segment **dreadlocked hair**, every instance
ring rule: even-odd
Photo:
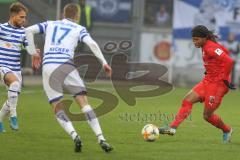
[[[217,42],[217,40],[219,37],[212,32],[214,31],[209,31],[208,36],[207,34],[207,39],[212,41]]]
[[[202,25],[198,25],[194,27],[191,32],[192,32],[192,37],[196,37],[207,38],[209,40],[216,42],[216,39],[219,37],[213,33],[213,31],[208,30],[208,28],[206,26]]]

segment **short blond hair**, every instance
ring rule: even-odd
[[[68,18],[73,19],[77,16],[78,16],[79,12],[79,7],[76,5],[78,4],[71,3],[67,4],[64,8],[64,14],[63,12],[64,18]]]

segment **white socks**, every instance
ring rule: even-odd
[[[2,122],[5,117],[10,113],[11,118],[12,117],[17,116],[17,112],[16,109],[18,100],[18,96],[20,92],[21,88],[21,85],[19,81],[14,81],[16,82],[11,83],[8,89],[8,100],[4,103],[2,108],[0,112],[0,122]]]
[[[10,113],[10,108],[8,104],[8,101],[6,101],[1,109],[0,114],[0,122],[2,122],[5,117]]]
[[[10,116],[12,117],[17,116],[16,107],[17,107],[18,95],[19,94],[21,89],[21,85],[20,82],[16,81],[14,81],[14,82],[10,84],[8,91],[8,104],[10,108]]]
[[[61,110],[56,113],[56,118],[59,123],[64,130],[70,135],[73,140],[77,137],[75,136],[79,136],[78,135],[73,126],[71,122],[63,110]]]
[[[91,127],[98,139],[98,143],[99,142],[102,140],[106,141],[105,140],[104,135],[103,137],[102,132],[98,119],[95,114],[90,105],[87,105],[82,108],[82,112],[85,113],[87,121],[90,127]],[[57,112],[56,115],[57,120],[61,126],[72,138],[74,140],[78,134],[77,133],[74,128],[71,122],[63,110],[61,110]]]
[[[16,92],[8,91],[8,102],[10,109],[10,115],[11,117],[16,116],[17,116],[16,108],[17,106],[18,97],[18,93]]]
[[[89,125],[92,129],[96,135],[98,139],[98,143],[99,142],[102,140],[106,141],[105,140],[105,139],[103,135],[102,136],[102,132],[98,119],[95,114],[93,110],[90,105],[87,105],[82,108],[82,112],[85,113],[86,118]]]

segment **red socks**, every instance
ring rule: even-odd
[[[177,114],[175,117],[175,120],[171,123],[170,127],[173,128],[177,128],[182,121],[184,120],[190,115],[192,107],[193,104],[190,102],[186,100],[183,100],[182,105]]]
[[[206,120],[214,126],[220,129],[224,132],[230,132],[230,128],[231,129],[228,125],[224,124],[220,117],[217,115],[213,114]]]

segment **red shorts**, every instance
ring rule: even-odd
[[[205,106],[206,107],[214,109],[218,108],[218,107],[221,103],[222,99],[224,96],[228,91],[228,87],[222,82],[217,83],[207,82],[202,81],[196,85],[193,89],[193,91],[197,93],[201,98],[201,101],[204,102]]]

